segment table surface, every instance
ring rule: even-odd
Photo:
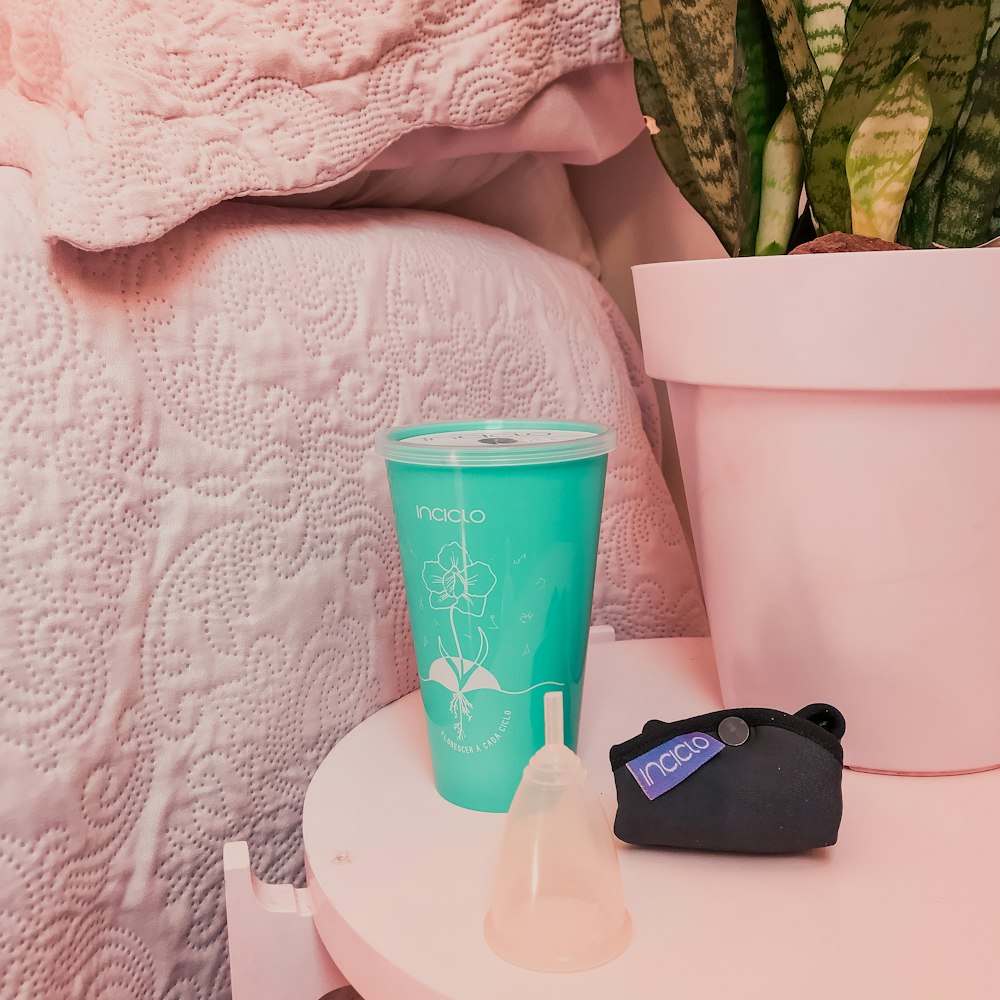
[[[702,996],[741,998],[957,1000],[1000,995],[1000,771],[949,777],[906,777],[844,772],[845,810],[837,846],[795,857],[749,857],[620,847],[623,886],[635,929],[632,943],[622,956],[599,969],[567,975],[528,972],[501,961],[486,946],[481,929],[504,816],[463,811],[439,798],[433,788],[420,696],[410,695],[376,714],[341,741],[319,769],[308,791],[304,813],[304,842],[317,931],[336,962],[366,1000],[462,1000]],[[585,680],[580,753],[611,819],[616,800],[607,755],[608,747],[637,733],[648,718],[682,718],[722,707],[708,639],[669,639],[592,645]]]

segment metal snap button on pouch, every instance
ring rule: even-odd
[[[750,733],[748,724],[741,718],[734,716],[728,716],[720,722],[718,728],[718,738],[728,746],[740,746],[748,741]]]

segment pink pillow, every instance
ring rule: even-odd
[[[638,112],[625,87],[629,70],[619,38],[618,0],[288,0],[158,0],[142,3],[123,0],[6,0],[0,18],[0,162],[31,171],[43,233],[92,250],[150,241],[206,207],[237,195],[306,192],[342,181],[368,165],[399,166],[429,158],[476,152],[553,151],[586,162],[614,152],[635,134]]]

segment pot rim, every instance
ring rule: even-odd
[[[647,373],[668,382],[767,389],[851,391],[1000,391],[1000,319],[994,310],[994,290],[1000,286],[1000,249],[964,248],[947,251],[870,252],[666,262],[637,265],[632,268]]]

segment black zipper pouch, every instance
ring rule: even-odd
[[[743,853],[788,854],[836,844],[841,819],[844,717],[830,705],[814,704],[792,715],[777,710],[753,708],[719,711],[675,722],[648,721],[641,734],[610,749],[610,759],[616,783],[618,806],[614,829],[616,836],[629,844]]]

